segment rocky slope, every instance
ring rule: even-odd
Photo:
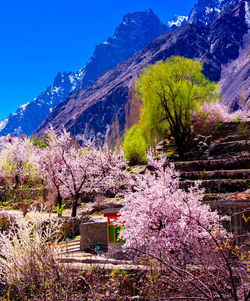
[[[30,135],[59,103],[64,101],[71,93],[76,91],[80,86],[84,87],[93,81],[104,72],[111,69],[120,62],[127,59],[150,43],[155,38],[169,30],[169,27],[161,23],[157,16],[150,10],[130,13],[124,16],[121,24],[116,28],[114,36],[110,38],[105,42],[97,46],[92,57],[85,67],[76,72],[62,73],[58,73],[53,84],[44,91],[36,98],[29,102],[19,107],[16,112],[4,120],[0,122],[0,135],[6,135],[9,133]]]
[[[132,12],[125,15],[120,25],[116,29],[113,37],[106,40],[106,42],[96,46],[94,53],[92,57],[84,69],[83,77],[81,83],[81,87],[84,87],[98,78],[104,72],[111,69],[121,62],[126,60],[149,44],[149,43],[162,34],[168,31],[169,29],[166,25],[162,24],[158,18],[150,8],[149,10],[142,12]]]
[[[100,132],[103,134],[106,130],[106,125],[110,125],[114,121],[116,116],[119,116],[120,128],[122,129],[125,122],[125,117],[124,106],[128,99],[128,93],[129,87],[133,84],[133,80],[139,73],[142,68],[159,60],[163,60],[172,55],[178,55],[199,60],[204,65],[204,74],[212,80],[219,80],[221,75],[221,66],[239,57],[239,50],[243,43],[243,39],[249,29],[245,18],[246,12],[246,6],[244,0],[234,7],[228,7],[216,20],[209,28],[197,26],[193,24],[189,24],[167,33],[156,39],[145,48],[126,61],[118,65],[113,69],[100,76],[96,81],[84,89],[79,90],[68,98],[65,102],[60,104],[41,125],[35,133],[39,135],[43,134],[51,123],[58,132],[64,127],[73,134],[82,133],[86,127],[96,133]]]
[[[220,83],[221,89],[221,93],[223,96],[223,102],[233,110],[238,109],[240,103],[247,111],[248,109],[250,113],[250,58],[249,54],[250,36],[250,14],[249,5],[246,1],[246,6],[248,6],[246,10],[246,20],[248,24],[248,34],[244,38],[243,45],[240,49],[239,56],[236,60],[230,62],[222,66],[222,70]]]
[[[231,216],[231,222],[228,222],[227,229],[233,232],[236,236],[236,244],[240,243],[245,239],[249,242],[250,224],[245,222],[242,213],[244,210],[246,218],[250,216],[249,208],[250,200],[250,192],[249,188],[250,182],[250,121],[242,122],[235,121],[221,124],[209,137],[201,136],[197,137],[201,142],[204,138],[209,141],[206,153],[207,158],[202,160],[198,157],[194,157],[192,161],[174,162],[176,169],[179,170],[181,178],[181,187],[186,189],[195,183],[193,182],[199,179],[201,187],[204,189],[204,197],[203,201],[221,213]]]

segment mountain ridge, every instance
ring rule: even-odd
[[[159,37],[142,50],[126,61],[119,64],[113,69],[105,73],[93,83],[84,89],[80,89],[69,97],[65,102],[60,104],[34,133],[41,136],[51,123],[55,130],[59,132],[64,127],[74,135],[81,133],[88,127],[89,131],[94,130],[96,135],[100,131],[103,135],[106,130],[106,125],[111,125],[117,115],[119,118],[120,128],[123,129],[125,122],[125,117],[124,106],[128,99],[128,92],[133,80],[139,73],[142,68],[159,60],[163,60],[172,55],[178,55],[193,59],[197,59],[204,65],[204,74],[212,80],[220,80],[221,66],[238,57],[240,48],[243,44],[243,37],[248,31],[248,27],[245,21],[245,3],[243,0],[232,9],[229,8],[212,24],[210,28],[202,27],[192,24],[188,24],[167,33]],[[182,45],[186,45],[185,49]]]
[[[71,93],[76,91],[79,87],[84,87],[93,81],[104,72],[113,68],[118,63],[127,59],[135,53],[143,48],[155,38],[170,29],[161,22],[151,9],[145,11],[128,13],[124,16],[121,24],[116,27],[114,35],[105,42],[96,46],[94,53],[87,64],[76,72],[59,72],[55,78],[53,84],[40,93],[39,96],[24,105],[19,106],[15,113],[10,114],[9,116],[0,122],[0,135],[6,135],[10,133],[17,135],[24,134],[30,136],[42,122],[57,105],[65,100]]]
[[[96,80],[100,76],[117,65],[119,63],[126,60],[148,44],[161,33],[176,29],[187,23],[203,28],[209,28],[209,30],[214,32],[213,36],[209,42],[208,49],[204,49],[203,58],[209,52],[210,59],[204,60],[204,72],[216,81],[221,80],[222,88],[221,90],[230,100],[224,102],[235,110],[239,101],[239,91],[234,89],[238,94],[231,99],[231,94],[227,92],[229,84],[226,84],[226,76],[222,81],[220,77],[222,67],[225,69],[229,59],[236,60],[239,55],[239,48],[242,43],[241,39],[242,33],[245,29],[239,23],[229,22],[227,25],[235,34],[231,36],[219,31],[217,27],[213,25],[214,22],[218,26],[220,18],[226,14],[230,14],[234,4],[239,2],[239,0],[198,0],[190,13],[188,21],[186,16],[175,16],[173,20],[169,21],[167,26],[160,22],[159,18],[149,9],[143,12],[132,12],[125,15],[122,20],[122,23],[116,27],[114,35],[105,42],[96,46],[93,55],[87,64],[76,72],[66,72],[58,73],[52,85],[50,86],[36,98],[29,102],[20,106],[15,113],[11,114],[6,118],[0,122],[0,135],[6,135],[11,132],[17,135],[24,133],[30,135],[36,130],[55,107],[66,101],[79,89],[85,88]],[[227,42],[229,50],[224,48],[218,35],[223,35]],[[244,81],[247,86],[246,75],[237,76],[238,81]],[[162,59],[165,55],[158,54],[157,59]],[[215,13],[203,13],[208,9]],[[218,54],[221,49],[223,51],[219,59]],[[209,17],[209,25],[204,23]],[[120,110],[117,106],[117,114],[119,115]],[[225,16],[222,22],[227,22]],[[246,5],[250,1],[245,1]],[[235,31],[235,26],[239,28]],[[112,78],[116,78],[115,73]],[[200,21],[203,17],[203,23]],[[185,55],[184,49],[182,54]],[[236,36],[240,33],[239,37]]]

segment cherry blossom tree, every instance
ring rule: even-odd
[[[205,129],[209,129],[210,133],[215,127],[215,126],[222,122],[229,122],[233,120],[246,120],[249,115],[249,110],[245,109],[246,110],[240,109],[234,112],[230,112],[228,106],[224,105],[219,101],[211,103],[207,102],[206,102],[202,105],[200,109],[193,112],[192,115],[192,126],[195,133],[199,133],[203,131]]]
[[[136,191],[127,195],[124,202],[125,206],[121,209],[118,224],[122,224],[124,227],[120,234],[121,238],[125,240],[124,248],[138,253],[153,261],[153,268],[167,271],[167,286],[174,288],[180,298],[198,297],[213,301],[216,296],[222,300],[240,300],[239,295],[247,295],[246,288],[239,279],[246,279],[246,267],[238,262],[233,266],[230,239],[230,235],[221,225],[222,218],[216,211],[212,212],[209,206],[202,203],[202,191],[197,183],[187,191],[181,190],[179,176],[171,164],[165,164],[163,159],[155,161],[150,154],[149,163],[155,171],[138,177]],[[224,293],[230,297],[223,297]]]
[[[72,217],[76,216],[78,204],[88,199],[91,194],[98,193],[104,193],[109,191],[116,195],[122,188],[130,186],[131,179],[125,169],[126,163],[117,153],[102,149],[97,149],[95,145],[95,140],[82,138],[82,147],[71,138],[70,134],[65,131],[59,136],[58,137],[52,129],[47,133],[49,138],[48,146],[44,149],[40,151],[39,165],[47,186],[56,188],[58,200],[59,201],[63,198],[72,200]]]
[[[9,134],[8,136],[0,138],[0,170],[2,177],[8,184],[15,183],[16,187],[21,184],[25,183],[27,181],[35,181],[39,176],[36,168],[35,167],[35,150],[33,145],[30,140],[23,136],[21,137],[13,137]]]
[[[62,209],[63,199],[60,189],[62,185],[60,178],[60,174],[62,170],[62,166],[63,162],[62,157],[62,153],[68,150],[72,144],[72,140],[69,134],[65,132],[58,138],[53,129],[49,129],[47,133],[47,146],[43,148],[37,148],[37,166],[40,171],[44,184],[53,194],[55,197],[56,204],[58,204],[60,209]]]

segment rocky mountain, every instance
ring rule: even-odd
[[[238,110],[239,105],[250,112],[250,59],[249,55],[250,35],[247,36],[243,46],[240,50],[240,56],[235,60],[226,64],[222,67],[222,71],[221,78],[219,83],[221,88],[221,93],[223,96],[223,101],[227,106],[231,107],[232,111]]]
[[[12,133],[15,135],[19,135],[24,133],[30,136],[32,133],[50,113],[54,107],[58,105],[62,101],[68,97],[70,93],[75,91],[79,88],[80,84],[80,79],[82,75],[82,71],[80,70],[77,72],[68,72],[58,73],[52,85],[50,86],[44,91],[36,98],[29,102],[20,106],[15,113],[11,114],[4,120],[0,122],[0,135],[6,135]]]
[[[250,110],[250,47],[249,49],[250,41],[250,1],[245,1],[245,20],[248,26],[248,34],[244,36],[243,45],[240,49],[238,58],[232,61],[227,64],[223,65],[220,83],[221,89],[221,93],[223,96],[223,102],[233,110],[238,109],[240,103],[245,109]]]
[[[71,93],[76,91],[80,86],[84,87],[93,81],[104,72],[111,69],[120,62],[124,61],[146,46],[157,37],[169,30],[168,26],[162,24],[157,16],[150,9],[146,11],[129,13],[125,15],[120,25],[116,28],[114,36],[110,38],[105,42],[96,46],[94,53],[90,60],[85,67],[76,72],[62,73],[58,73],[53,84],[44,91],[36,98],[29,102],[19,107],[15,113],[9,115],[9,117],[0,122],[0,135],[6,135],[9,133],[31,135],[33,132],[57,105],[65,100]]]
[[[169,30],[167,26],[161,23],[159,19],[150,8],[149,10],[142,12],[132,12],[125,15],[120,25],[116,29],[113,37],[106,40],[106,42],[96,46],[94,53],[92,57],[84,69],[83,77],[81,83],[81,88],[86,86],[98,78],[104,72],[111,69],[121,62],[126,60],[143,48],[156,38]]]
[[[55,130],[59,131],[64,127],[75,135],[83,132],[86,128],[90,131],[105,133],[107,125],[112,124],[117,116],[119,117],[120,127],[122,130],[125,123],[125,114],[124,105],[128,100],[129,94],[129,90],[133,83],[134,78],[139,74],[142,68],[159,60],[163,60],[172,55],[178,55],[199,60],[204,65],[204,74],[212,80],[218,81],[221,76],[221,70],[222,66],[238,58],[240,49],[243,45],[243,41],[248,31],[247,8],[248,1],[241,0],[236,6],[229,5],[216,19],[209,28],[199,26],[195,24],[188,24],[167,33],[156,39],[142,50],[126,61],[119,64],[113,69],[103,74],[94,82],[85,88],[80,89],[57,107],[40,126],[35,133],[41,136],[51,123]]]
[[[228,5],[234,5],[240,1],[238,0],[197,0],[197,1],[194,7],[191,11],[189,15],[188,21],[190,24],[194,24],[200,26],[204,26],[206,27],[211,25],[212,23],[219,15]]]

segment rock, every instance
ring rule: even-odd
[[[243,153],[249,154],[250,152],[250,140],[234,141],[226,142],[222,142],[221,144],[220,139],[219,141],[215,141],[212,146],[211,146],[209,151],[209,155],[216,156],[218,159],[219,155],[221,158],[226,156],[226,158],[230,152],[231,155]]]
[[[205,143],[208,145],[210,145],[212,141],[212,135],[210,135],[205,138]]]
[[[112,256],[112,258],[116,259],[117,260],[123,260],[124,259],[124,255],[123,251],[119,251],[115,252]]]
[[[197,139],[199,143],[203,143],[205,141],[206,137],[202,135],[198,135],[197,138]]]
[[[167,140],[162,140],[164,141],[161,141],[157,144],[156,149],[158,151],[166,151],[169,145],[166,141]]]
[[[16,221],[15,217],[4,210],[1,210],[0,213],[0,232],[6,231],[10,230],[11,227],[15,225]]]

